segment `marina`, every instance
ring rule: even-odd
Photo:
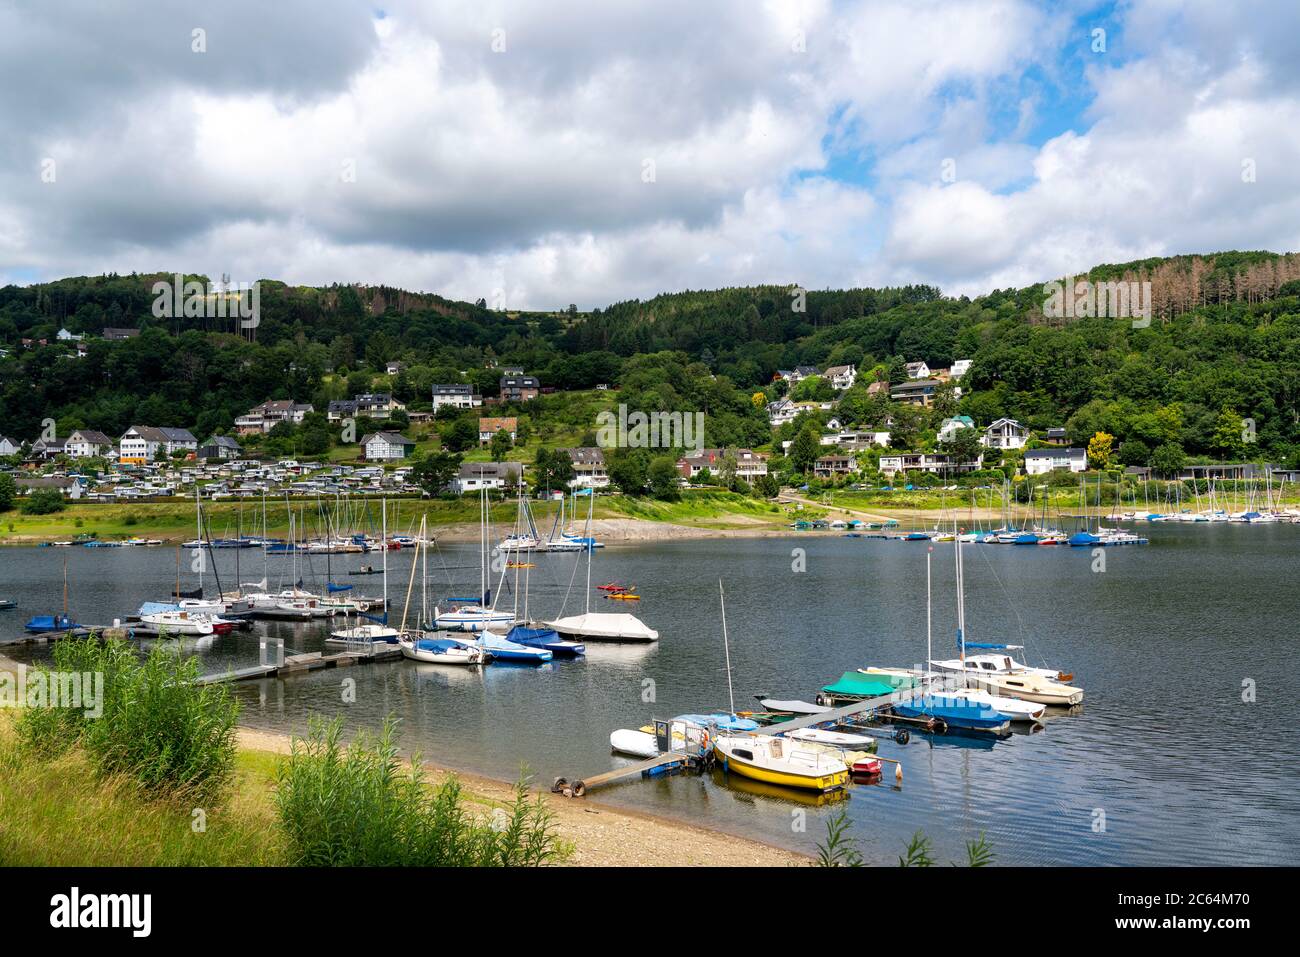
[[[1300,610],[1287,580],[1298,530],[1281,523],[1259,528],[1226,522],[1209,528],[1157,524],[1149,550],[1112,552],[1104,574],[1072,559],[1070,550],[965,547],[967,626],[972,641],[1024,645],[1005,654],[1017,664],[1072,678],[1087,700],[1072,710],[1049,707],[1040,722],[1015,721],[998,733],[929,730],[924,721],[867,719],[889,700],[816,704],[815,697],[847,676],[878,665],[921,668],[927,627],[924,548],[868,549],[840,535],[653,543],[605,549],[594,562],[590,600],[633,581],[643,597],[637,616],[660,637],[652,643],[588,643],[583,656],[531,664],[494,663],[469,669],[404,660],[396,646],[352,650],[325,643],[342,619],[255,620],[232,632],[167,639],[172,646],[199,657],[206,680],[227,680],[243,708],[241,723],[272,732],[304,731],[308,715],[343,716],[352,728],[377,728],[389,712],[401,718],[402,744],[444,765],[509,780],[526,763],[539,786],[580,779],[606,803],[648,810],[808,853],[822,826],[791,832],[789,810],[809,805],[800,790],[714,768],[676,756],[638,758],[611,756],[609,734],[681,715],[708,715],[729,706],[716,579],[725,579],[736,710],[785,718],[744,735],[813,730],[872,738],[882,769],[863,783],[848,781],[829,805],[846,809],[869,845],[886,857],[920,828],[943,850],[985,831],[1005,863],[1145,863],[1173,854],[1179,863],[1214,863],[1244,852],[1264,861],[1283,860],[1300,840],[1294,821],[1300,807],[1285,770],[1300,754],[1286,734],[1285,702],[1300,690],[1286,663],[1296,640],[1281,626]],[[0,549],[7,589],[20,614],[8,619],[0,652],[23,662],[48,656],[47,635],[22,636],[21,623],[32,609],[55,612],[61,607],[63,558],[68,560],[69,610],[78,620],[109,623],[173,588],[176,560],[170,549],[52,550]],[[588,551],[534,556],[530,569],[510,569],[500,607],[515,609],[514,576],[528,575],[529,616],[555,621],[584,612]],[[935,666],[956,655],[951,542],[933,544],[933,633]],[[429,593],[440,597],[473,592],[479,584],[478,548],[467,543],[429,548]],[[391,603],[399,614],[416,551],[405,548],[387,553]],[[1172,730],[1212,725],[1224,773],[1204,771],[1204,736]],[[1231,809],[1260,823],[1256,831],[1211,826]],[[298,556],[307,584],[323,579],[326,556]],[[263,664],[262,638],[284,641],[284,664]],[[219,550],[214,561],[223,583],[233,578],[236,550]],[[1241,681],[1252,677],[1270,692],[1244,705]],[[339,666],[355,683],[355,702],[341,701]],[[807,571],[790,571],[794,547],[807,550]],[[1096,808],[1106,811],[1106,833],[1091,830]],[[1210,575],[1217,581],[1212,606],[1201,613]],[[294,557],[271,556],[271,575]],[[238,549],[246,568],[261,561]]]

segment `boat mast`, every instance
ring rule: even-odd
[[[588,489],[589,499],[589,513],[584,534],[587,553],[587,570],[585,614],[590,614],[591,580],[591,569],[592,555],[594,551],[594,544],[591,537],[591,526],[594,509],[594,487]]]
[[[730,715],[735,716],[734,696],[730,662],[729,653],[729,645],[725,613],[725,595],[721,578],[719,578],[719,586],[724,644],[724,653],[726,664],[729,698]]]
[[[932,642],[931,571],[933,545],[928,545],[927,550],[926,560],[927,572],[927,650],[926,661],[923,667],[923,674],[929,670],[932,659]]]
[[[382,502],[381,531],[382,562],[383,570],[383,624],[387,626],[388,618],[387,585],[387,556],[388,546],[386,528],[386,497]]]

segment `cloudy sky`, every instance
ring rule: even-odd
[[[1196,0],[1133,0],[1127,3],[918,0],[674,0],[589,2],[234,0],[206,4],[167,0],[0,0],[0,284],[110,271],[180,270],[303,283],[380,282],[521,308],[595,307],[662,291],[778,281],[812,288],[930,282],[955,295],[1038,281],[1101,262],[1232,248],[1300,250],[1300,3],[1280,0],[1237,5]]]

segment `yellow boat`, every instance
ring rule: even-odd
[[[529,563],[512,562],[508,562],[506,566],[508,568],[528,569],[536,567],[535,563],[527,562]]]
[[[765,735],[725,735],[715,739],[714,750],[725,771],[763,782],[788,787],[818,791],[826,791],[844,787],[848,780],[849,772],[847,765],[840,759],[819,749],[806,748],[799,743]]]
[[[628,593],[615,593],[613,594],[608,594],[605,596],[608,600],[623,601],[638,601],[642,599],[639,595]]]

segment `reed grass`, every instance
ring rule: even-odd
[[[181,656],[166,644],[158,643],[142,661],[129,644],[119,639],[68,638],[54,645],[52,667],[37,672],[96,674],[103,676],[102,714],[89,718],[84,711],[63,707],[25,707],[16,726],[20,743],[38,756],[54,757],[79,744],[97,772],[104,776],[123,775],[133,778],[144,791],[210,804],[220,801],[233,769],[238,706],[224,685],[197,685],[198,658]]]
[[[556,837],[553,816],[540,797],[531,801],[525,781],[518,782],[513,800],[484,816],[471,813],[460,785],[454,775],[435,787],[428,786],[418,755],[407,768],[402,766],[395,741],[396,722],[390,717],[377,739],[364,734],[345,747],[341,740],[342,722],[313,722],[307,738],[294,738],[291,754],[278,768],[275,802],[290,864],[311,866],[533,866],[561,862],[566,852]]]

